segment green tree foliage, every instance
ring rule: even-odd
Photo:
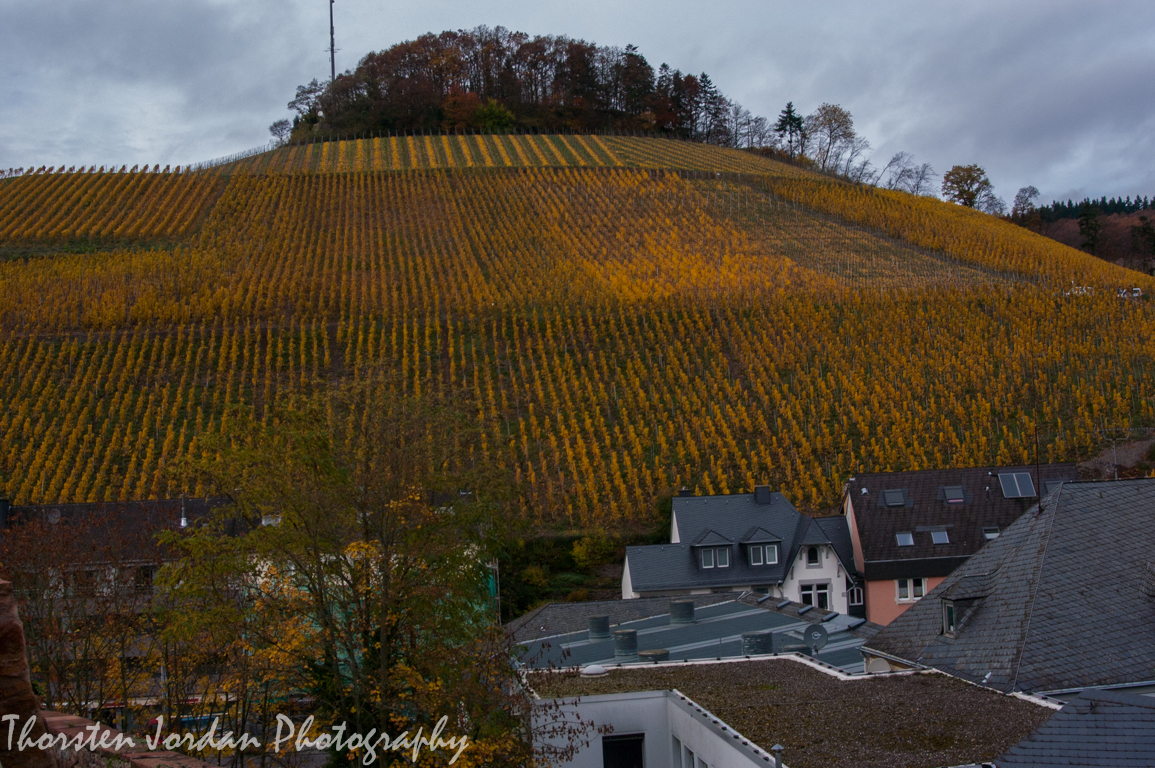
[[[1080,213],[1078,220],[1079,231],[1082,238],[1081,246],[1093,254],[1095,253],[1100,241],[1102,225],[1100,220],[1101,210],[1095,206],[1089,205],[1084,207]]]
[[[788,153],[792,157],[801,152],[806,140],[805,122],[802,116],[795,112],[792,102],[789,102],[780,114],[774,130],[780,138],[785,140]]]

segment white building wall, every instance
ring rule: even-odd
[[[681,756],[675,756],[673,749],[675,737],[680,746],[691,751],[710,768],[749,768],[767,765],[766,754],[758,747],[733,738],[733,731],[713,723],[704,712],[680,695],[669,691],[651,691],[584,697],[563,701],[561,716],[573,711],[584,721],[596,725],[612,725],[614,735],[645,733],[644,756],[646,768],[682,767]],[[603,768],[601,736],[595,736],[589,745],[578,751],[570,761],[563,764],[569,768]]]
[[[829,583],[830,609],[845,614],[849,612],[848,597],[846,587],[846,572],[840,563],[832,546],[818,546],[820,553],[820,562],[817,567],[807,566],[807,545],[800,548],[794,562],[788,570],[782,588],[782,597],[801,603],[801,586],[805,584]]]

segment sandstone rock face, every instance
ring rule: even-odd
[[[20,717],[16,731],[17,735],[28,718],[36,718],[37,722],[30,734],[34,741],[46,732],[44,720],[40,713],[40,706],[31,686],[24,639],[22,623],[19,618],[13,587],[10,582],[0,580],[0,715],[16,714]],[[14,738],[12,751],[8,751],[8,729],[6,724],[0,731],[0,764],[5,768],[58,768],[55,756],[51,750],[29,749],[18,752]]]

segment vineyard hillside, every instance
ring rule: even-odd
[[[659,496],[684,485],[706,493],[738,492],[768,482],[805,510],[835,505],[845,479],[856,472],[1034,461],[1036,433],[1042,462],[1093,455],[1111,430],[1155,426],[1153,278],[1122,269],[998,219],[936,200],[855,185],[749,153],[671,140],[614,136],[416,136],[294,145],[201,169],[42,169],[0,180],[0,496],[22,504],[152,498],[204,492],[175,482],[168,468],[180,457],[198,454],[234,405],[262,416],[273,401],[293,391],[315,392],[387,368],[412,393],[465,389],[485,438],[479,458],[506,472],[516,485],[522,516],[545,528],[586,530],[649,524]]]

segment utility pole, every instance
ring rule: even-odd
[[[335,81],[335,33],[333,15],[333,10],[334,0],[330,0],[330,31],[331,43],[330,47],[331,63],[331,82]]]

